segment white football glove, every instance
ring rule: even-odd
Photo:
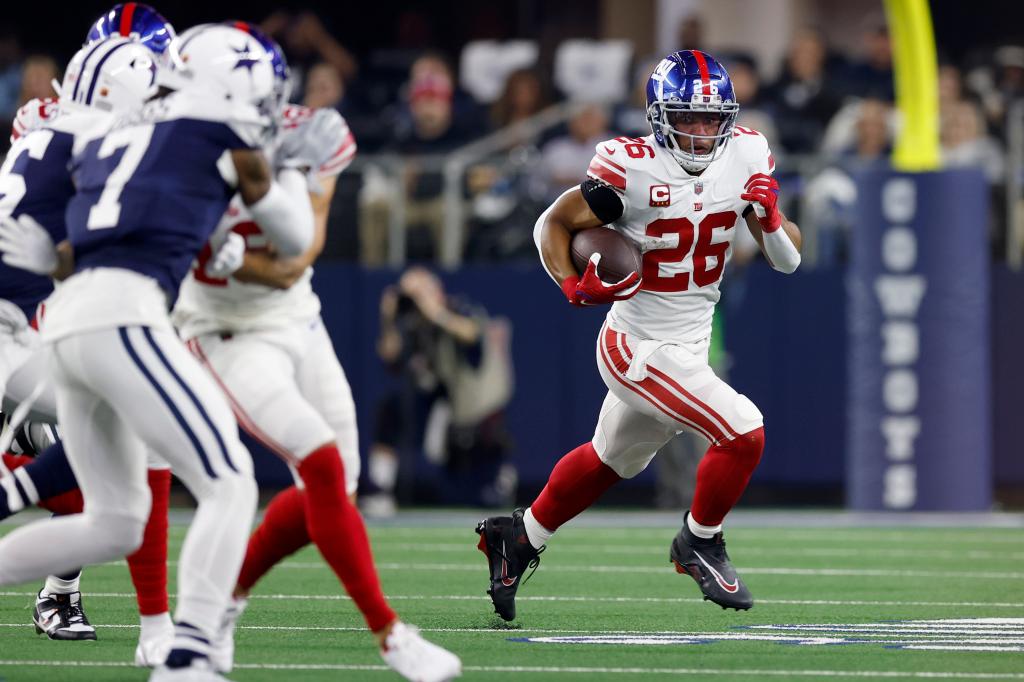
[[[246,247],[245,238],[240,234],[230,231],[223,242],[217,249],[205,268],[207,275],[212,278],[223,279],[234,273],[243,265]]]
[[[280,135],[280,144],[277,151],[277,157],[280,167],[300,169],[306,172],[308,185],[311,191],[318,194],[322,192],[322,188],[316,176],[320,167],[334,155],[346,139],[347,129],[341,116],[335,109],[317,109],[308,121],[282,131]]]
[[[57,269],[58,263],[57,250],[47,230],[28,214],[23,214],[16,218],[6,216],[0,220],[0,250],[3,254],[2,259],[7,265],[29,271],[35,274],[49,276]]]

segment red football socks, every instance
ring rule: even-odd
[[[250,538],[244,561],[236,584],[247,593],[276,563],[307,545],[311,541],[306,527],[305,504],[301,491],[293,485],[278,493],[270,502],[265,510],[262,522]]]
[[[764,428],[760,427],[734,439],[709,448],[698,466],[694,496],[691,511],[694,520],[701,525],[714,526],[721,524],[724,518],[740,498],[760,460],[764,445]]]
[[[362,613],[371,631],[380,630],[396,619],[396,615],[387,603],[381,589],[363,519],[346,495],[344,470],[340,453],[334,443],[322,447],[307,456],[297,468],[305,486],[306,519],[308,534]]]
[[[546,485],[531,506],[534,518],[547,530],[554,531],[589,507],[609,488],[622,478],[600,460],[592,444],[588,442],[569,452],[554,466]]]
[[[171,471],[166,469],[150,469],[148,473],[148,483],[151,491],[152,503],[149,519],[144,530],[143,542],[135,552],[127,557],[127,561],[132,581],[135,587],[140,616],[150,616],[165,613],[169,610],[167,584],[168,509],[171,478]]]

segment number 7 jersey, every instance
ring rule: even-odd
[[[643,338],[691,343],[710,337],[714,308],[720,297],[719,285],[738,229],[747,229],[742,217],[750,204],[739,198],[749,177],[756,173],[771,174],[775,163],[765,138],[755,131],[737,126],[721,157],[712,162],[700,176],[689,175],[651,136],[640,138],[621,137],[598,144],[587,174],[611,186],[623,200],[623,214],[609,226],[632,239],[643,251],[642,289],[632,298],[614,303],[607,318],[614,329]]]

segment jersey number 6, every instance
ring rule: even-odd
[[[648,251],[643,255],[643,290],[658,292],[678,292],[690,289],[691,272],[680,272],[670,275],[661,275],[661,264],[682,264],[693,247],[692,262],[692,279],[696,289],[715,283],[721,278],[725,263],[725,256],[729,246],[729,241],[711,243],[716,228],[728,230],[734,226],[738,215],[734,211],[707,214],[700,222],[696,229],[688,218],[659,219],[649,224],[646,229],[646,235],[654,237],[662,237],[673,234],[678,235],[678,246]],[[709,261],[714,257],[714,264],[709,268]]]

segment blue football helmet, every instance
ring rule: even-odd
[[[259,42],[271,57],[275,83],[275,89],[276,108],[279,112],[283,106],[288,103],[291,93],[292,84],[287,60],[280,46],[264,32],[249,22],[241,21],[229,21],[224,23],[247,33]]]
[[[720,157],[733,133],[733,129],[739,108],[731,81],[725,68],[710,55],[696,50],[685,50],[670,54],[656,67],[647,84],[647,116],[657,143],[668,151],[686,171],[699,172]],[[711,112],[719,115],[721,121],[716,135],[701,136],[680,132],[674,125],[684,119],[689,112]],[[694,145],[697,140],[710,142],[710,150],[700,154]]]
[[[87,36],[86,45],[115,35],[131,38],[149,49],[155,54],[163,56],[170,42],[176,35],[170,23],[152,7],[143,3],[130,2],[116,5],[93,23]]]

